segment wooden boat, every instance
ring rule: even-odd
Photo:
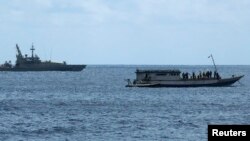
[[[136,73],[136,78],[132,83],[129,78],[128,80],[127,78],[128,85],[127,83],[126,87],[214,87],[225,86],[229,86],[240,80],[245,75],[238,75],[240,76],[232,75],[231,77],[225,78],[221,78],[221,77],[218,72],[215,64],[212,55],[208,57],[212,57],[215,69],[214,73],[213,71],[207,71],[202,73],[200,72],[197,76],[194,72],[189,77],[189,73],[183,73],[179,70],[137,70]]]
[[[128,83],[125,87],[206,87],[214,87],[225,86],[229,86],[240,80],[245,75],[238,76],[232,75],[232,77],[227,78],[209,77],[211,78],[206,77],[202,78],[184,78],[180,77],[180,73],[179,71],[165,70],[138,70],[136,71],[137,77],[132,83],[128,78]]]

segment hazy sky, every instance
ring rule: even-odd
[[[7,60],[15,61],[15,44],[18,43],[23,53],[30,53],[30,48],[33,41],[36,48],[36,53],[44,60],[50,59],[60,62],[64,61],[75,64],[174,64],[178,65],[185,64],[213,64],[208,57],[212,52],[217,64],[250,64],[250,0],[1,0],[0,5],[0,64]]]

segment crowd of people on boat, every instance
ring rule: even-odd
[[[187,73],[189,72],[184,73],[183,71],[182,76],[182,78],[185,79],[199,79],[197,80],[202,79],[221,79],[221,78],[218,72],[217,71],[211,72],[213,71],[205,71],[201,72],[200,70],[199,74],[197,74],[194,72],[191,73],[193,74]]]

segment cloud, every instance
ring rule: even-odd
[[[245,0],[241,1],[225,0],[215,1],[217,0],[137,0],[138,7],[141,13],[142,18],[146,20],[151,20],[155,17],[165,18],[167,20],[173,20],[182,22],[186,21],[199,22],[210,22],[215,23],[213,22],[228,23],[238,23],[242,21],[249,21],[248,15],[249,13],[250,2]]]
[[[203,55],[207,56],[207,52],[211,53],[213,50],[223,54],[226,50],[229,52],[235,52],[235,46],[239,46],[239,42],[248,51],[249,44],[247,38],[249,36],[250,10],[250,1],[248,0],[182,0],[3,0],[0,6],[0,29],[2,34],[1,39],[7,43],[0,46],[10,46],[17,42],[30,44],[30,42],[39,42],[45,46],[57,46],[58,54],[68,54],[73,53],[77,49],[93,56],[82,59],[94,60],[92,58],[99,58],[96,62],[102,61],[107,55],[111,59],[105,62],[111,62],[124,55],[124,58],[134,58],[131,62],[138,59],[138,54],[145,54],[140,57],[142,62],[148,59],[146,56],[153,53],[157,59],[162,60],[159,56],[165,59],[167,51],[168,54],[171,49],[174,59],[178,54],[180,58],[192,54]],[[91,53],[101,49],[99,56]],[[181,49],[185,49],[185,54],[180,54],[183,50]],[[116,58],[111,56],[119,56]],[[79,60],[79,57],[74,59]]]
[[[57,26],[60,25],[66,25],[101,24],[107,22],[125,22],[135,24],[144,24],[148,22],[152,22],[160,24],[164,24],[164,22],[169,22],[174,21],[174,22],[219,23],[235,23],[239,24],[243,22],[249,23],[248,15],[250,14],[250,1],[244,0],[240,1],[228,0],[223,0],[219,1],[213,0],[123,0],[119,1],[97,0],[9,0],[7,3],[0,6],[2,15],[1,16],[1,22],[21,23],[25,23],[37,25],[46,23]]]
[[[113,13],[112,9],[107,5],[102,2],[103,1],[93,0],[90,0],[86,1],[80,2],[79,6],[91,17],[98,22],[102,22],[103,21]]]
[[[5,14],[1,14],[1,22],[19,24],[23,24],[25,23],[38,26],[46,22],[51,25],[55,24],[55,26],[62,25],[67,25],[73,24],[73,25],[85,23],[99,23],[104,22],[107,18],[113,14],[113,12],[108,5],[104,4],[102,0],[69,0],[71,1],[65,0],[9,0],[6,5],[1,5],[0,8],[1,8],[0,12]]]

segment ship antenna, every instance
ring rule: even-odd
[[[213,63],[216,73],[217,71],[218,73],[217,68],[212,54],[207,58],[210,58],[211,56]]]
[[[32,44],[32,48],[30,49],[32,52],[32,58],[34,58],[34,51],[35,49],[33,43]]]

